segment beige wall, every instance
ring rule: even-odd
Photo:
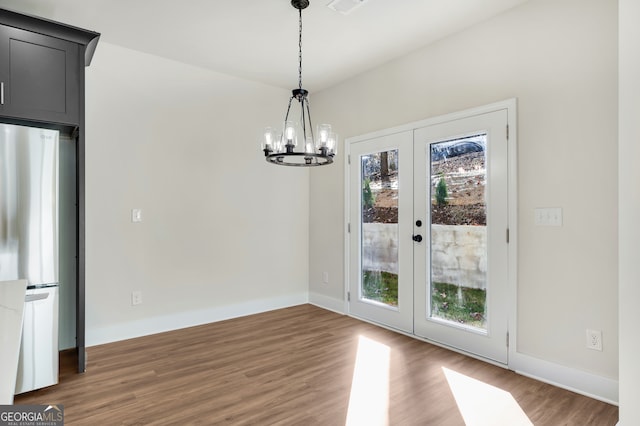
[[[620,78],[619,123],[620,127],[619,152],[619,175],[620,243],[619,247],[620,283],[619,315],[620,337],[620,425],[625,426],[640,424],[640,406],[638,402],[640,378],[640,365],[637,360],[640,349],[640,334],[637,327],[638,305],[640,298],[640,227],[638,223],[640,216],[640,169],[638,165],[640,161],[640,87],[640,29],[637,23],[637,18],[640,14],[640,3],[634,0],[619,0],[620,48]]]
[[[518,260],[517,353],[616,381],[618,376],[617,279],[617,2],[606,0],[536,0],[523,5],[465,31],[314,95],[315,114],[332,123],[344,138],[514,97],[518,99]],[[344,258],[342,225],[344,221],[344,156],[339,157],[337,167],[311,172],[310,227],[310,298],[342,304],[344,290]],[[535,227],[533,211],[538,207],[563,207],[564,223],[562,227]],[[603,330],[603,352],[585,349],[585,329]],[[321,282],[324,270],[332,277],[328,285]]]
[[[87,245],[86,320],[88,345],[131,337],[307,301],[308,277],[308,171],[267,165],[259,149],[258,137],[261,127],[278,123],[289,95],[288,91],[230,77],[101,42],[87,74],[87,89],[86,228]],[[144,304],[131,307],[131,291],[142,290]],[[143,209],[143,223],[131,224],[131,208]]]

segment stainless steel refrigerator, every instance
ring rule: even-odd
[[[20,279],[28,280],[23,321],[23,330],[15,394],[51,385],[58,382],[58,362],[59,228],[58,200],[59,172],[59,132],[54,130],[4,124],[0,124],[0,281]]]

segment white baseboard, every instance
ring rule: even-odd
[[[513,370],[519,374],[565,389],[614,405],[618,405],[619,396],[618,391],[619,381],[573,368],[554,363],[521,353],[514,352],[509,354],[509,369]]]
[[[505,368],[512,370],[521,375],[598,400],[614,405],[618,405],[618,391],[619,381],[558,364],[521,353],[510,351],[508,365],[500,364],[479,356],[407,333],[402,332],[375,322],[351,315],[355,318],[408,336],[438,346]]]
[[[242,303],[148,318],[102,327],[88,327],[86,345],[88,347],[205,324],[308,303],[345,315],[344,301],[320,294],[312,292],[295,294],[281,297],[248,301]],[[513,351],[509,356],[509,368],[525,376],[605,402],[618,405],[618,381],[554,363]]]
[[[342,299],[338,299],[317,293],[313,292],[309,292],[309,303],[322,308],[341,314],[345,314],[345,304]]]
[[[308,303],[308,293],[300,293],[275,298],[254,300],[232,305],[213,307],[209,309],[181,312],[163,316],[153,317],[101,327],[87,327],[86,347],[88,347],[149,335],[210,323],[303,304]]]

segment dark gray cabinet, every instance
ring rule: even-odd
[[[79,124],[80,101],[79,96],[80,74],[84,67],[84,61],[79,60],[79,44],[64,40],[11,27],[0,25],[0,104],[0,114],[11,117],[72,125]]]
[[[0,8],[0,116],[0,122],[58,129],[75,142],[76,202],[76,313],[76,343],[78,372],[84,372],[86,367],[85,337],[85,133],[84,98],[85,94],[85,68],[90,64],[101,34],[61,23]]]

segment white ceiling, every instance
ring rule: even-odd
[[[297,87],[298,35],[298,11],[292,7],[289,0],[0,0],[1,7],[58,21],[99,32],[103,41],[225,73],[289,89]],[[310,6],[303,11],[303,86],[311,91],[320,90],[494,16],[528,0],[369,0],[345,16],[326,7],[332,0],[310,0]]]

